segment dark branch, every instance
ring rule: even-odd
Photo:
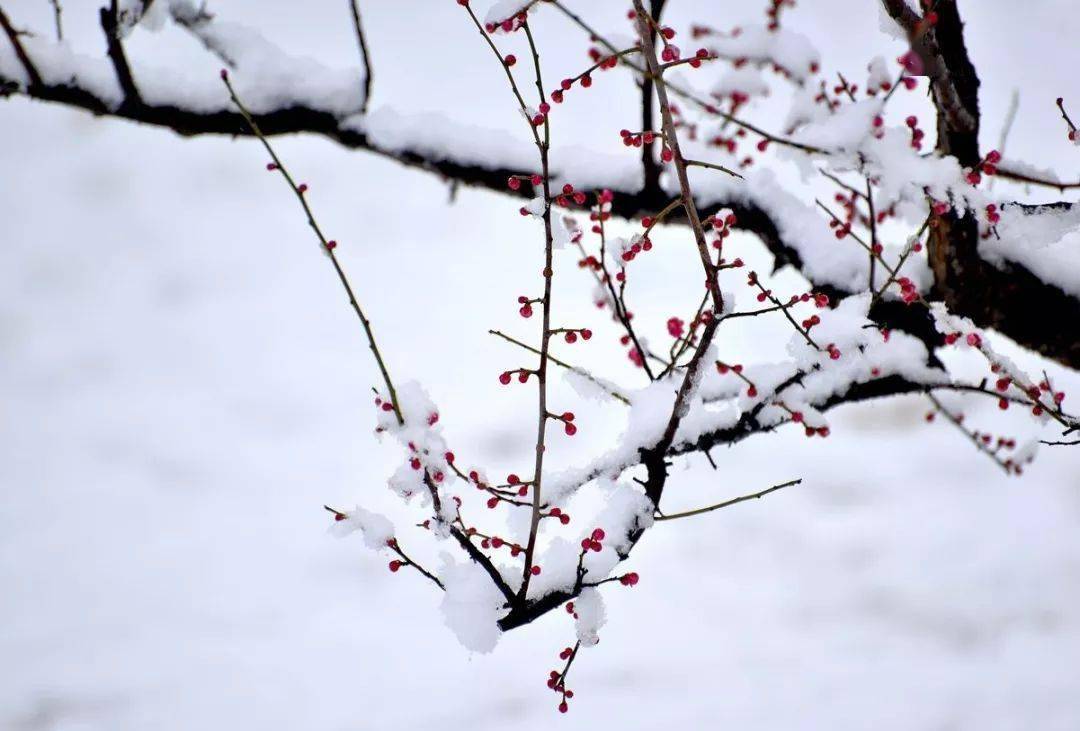
[[[15,52],[29,79],[29,90],[32,94],[35,89],[43,86],[43,81],[38,71],[26,52],[19,38],[19,34],[12,25],[2,8],[0,8],[0,24],[13,47]]]
[[[1079,301],[1016,265],[1004,272],[981,260],[977,254],[977,233],[973,225],[960,220],[936,228],[929,245],[936,278],[935,299],[944,300],[957,315],[970,317],[980,325],[991,327],[1048,357],[1074,368],[1080,367],[1076,339],[1068,334],[1069,328],[1052,328],[1040,312],[1076,313]],[[436,146],[446,152],[434,153],[430,146],[384,148],[357,125],[347,125],[333,112],[298,103],[254,116],[265,135],[304,133],[323,135],[348,148],[366,150],[454,182],[532,199],[537,193],[526,178],[515,192],[506,187],[509,176],[532,174],[533,170],[520,170],[484,162],[477,158],[456,158],[453,146]],[[28,72],[31,82],[25,93],[37,99],[171,129],[183,135],[209,134],[250,135],[242,117],[232,110],[199,113],[176,104],[152,104],[129,97],[119,107],[72,82],[44,84],[36,72]],[[955,98],[968,100],[972,113],[977,115],[977,79],[963,49],[962,28],[953,2],[939,2],[939,20],[931,47],[940,53],[953,84],[961,84]],[[782,237],[775,220],[751,200],[721,201],[700,210],[703,217],[727,206],[737,215],[740,229],[758,236],[775,258],[775,267],[791,266],[801,271],[803,262],[789,234]],[[937,343],[937,334],[925,314],[895,302],[876,301],[870,315],[879,324],[911,333],[930,345]],[[661,210],[670,200],[661,189],[645,185],[637,189],[614,188],[613,216],[635,218]],[[958,129],[944,136],[945,154],[963,154],[962,160],[978,156],[977,132]],[[854,293],[810,279],[811,287],[828,295],[834,303]],[[966,271],[980,272],[982,285],[974,286],[960,275]],[[669,216],[669,223],[686,224],[685,213],[680,209]],[[18,36],[3,17],[5,27],[19,54]],[[14,79],[0,78],[0,88],[21,87]],[[34,68],[24,51],[19,57],[30,70]],[[953,72],[948,64],[958,64],[966,73]],[[990,295],[1002,291],[1007,295],[1005,302]],[[1045,310],[1027,304],[1034,302],[1057,309]],[[943,125],[952,117],[942,113]]]
[[[63,41],[62,14],[62,8],[60,0],[50,0],[54,11],[54,20],[56,36],[58,41]]]
[[[119,31],[119,13],[117,0],[111,0],[109,8],[100,8],[100,22],[107,41],[108,55],[113,65],[118,83],[125,97],[125,104],[141,104],[141,99],[133,78],[121,41]]]
[[[350,0],[350,4],[355,30],[364,67],[364,97],[360,109],[361,113],[366,113],[371,95],[372,83],[373,78],[370,57],[370,53],[361,21],[358,0]]]

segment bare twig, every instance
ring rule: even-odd
[[[1067,113],[1064,107],[1064,101],[1062,97],[1058,97],[1056,100],[1056,104],[1064,121],[1066,122],[1071,132],[1077,132],[1077,128]]]
[[[133,78],[132,73],[123,48],[119,32],[119,13],[117,0],[111,0],[109,7],[100,9],[99,13],[101,26],[107,41],[108,55],[111,61],[120,87],[126,102],[134,104],[141,104],[141,98]]]
[[[944,415],[946,419],[971,441],[978,450],[990,458],[1008,474],[1013,474],[1013,464],[1002,459],[983,442],[976,433],[968,429],[963,423],[962,418],[954,414],[943,405],[938,398],[931,393],[927,393],[927,397],[933,404],[938,412]]]
[[[714,104],[683,86],[670,82],[666,82],[669,90],[698,107],[706,113],[716,116],[765,138],[774,143],[791,147],[809,153],[821,153],[826,151],[811,145],[801,143],[768,132],[752,124],[720,110]],[[568,9],[561,0],[549,0],[549,2],[611,53],[617,53],[618,49],[600,33],[599,33],[578,14]],[[656,78],[659,68],[645,68],[622,57],[621,62],[647,77]],[[646,32],[651,35],[652,24],[646,21]],[[644,17],[651,17],[646,12]],[[651,42],[649,47],[655,47]]]
[[[232,86],[227,73],[223,70],[221,75],[232,101],[240,111],[253,133],[259,140],[273,161],[272,170],[278,170],[299,201],[309,224],[329,258],[354,310],[360,321],[367,337],[369,347],[374,356],[388,391],[398,424],[404,424],[404,419],[395,388],[375,339],[370,322],[364,313],[355,295],[351,285],[335,254],[336,242],[327,239],[318,224],[306,199],[306,184],[302,187],[296,183],[246,107],[241,102]]]
[[[801,478],[775,485],[762,491],[737,497],[717,504],[693,510],[677,513],[672,513],[654,516],[655,521],[665,521],[694,516],[710,512],[737,504],[748,500],[757,499],[776,491],[802,483]]]
[[[16,54],[29,80],[29,87],[38,87],[43,86],[43,81],[36,67],[30,59],[19,38],[19,33],[13,26],[1,7],[0,8],[0,24],[13,47]]]
[[[410,566],[434,583],[441,589],[445,591],[445,587],[441,580],[407,555],[400,546],[396,537],[391,537],[387,542],[386,546],[403,560],[398,563],[402,566]],[[333,508],[328,505],[324,505],[324,509],[333,514],[336,520],[343,520],[348,518],[348,514]]]
[[[63,33],[61,15],[62,17],[62,8],[60,0],[50,0],[51,5],[53,6],[54,14],[55,31],[58,41],[63,41]]]
[[[371,95],[373,77],[370,53],[361,21],[358,0],[350,0],[350,4],[355,30],[364,67],[364,97],[360,109],[360,113],[366,113]]]
[[[627,397],[606,383],[598,379],[583,368],[571,365],[557,358],[549,353],[547,357],[552,362],[588,380],[622,403],[629,405],[630,401]],[[540,356],[539,350],[498,330],[488,330],[489,334],[496,336]]]

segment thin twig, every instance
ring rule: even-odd
[[[609,385],[598,379],[583,368],[571,365],[557,358],[549,353],[547,357],[552,362],[588,380],[599,387],[611,396],[629,406],[631,401],[626,396],[614,389]],[[533,353],[539,355],[539,350],[498,330],[488,330],[489,334],[494,335]]]
[[[1007,110],[996,150],[1004,157],[1006,150],[1006,143],[1016,117],[1019,105],[1020,96],[1018,88],[1014,88],[1010,97],[1010,102]],[[993,176],[988,184],[988,189],[992,190],[994,186],[995,180]]]
[[[712,103],[680,85],[670,82],[666,82],[669,89],[674,93],[697,106],[707,113],[721,118],[767,139],[771,142],[791,147],[809,153],[823,153],[827,151],[817,147],[797,142],[768,132],[752,124],[720,110]],[[611,53],[617,53],[618,49],[577,14],[569,9],[559,0],[549,0],[552,5],[604,47]],[[657,69],[647,69],[622,57],[621,62],[648,78],[655,78],[658,73]],[[651,42],[648,47],[654,47]]]
[[[119,28],[119,13],[117,0],[111,0],[109,7],[100,9],[99,13],[100,23],[107,41],[108,55],[112,63],[117,80],[125,99],[125,102],[138,105],[142,103],[141,97],[136,86],[120,37]]]
[[[355,30],[364,67],[365,76],[364,81],[364,97],[360,109],[360,113],[366,113],[371,95],[373,76],[369,50],[361,21],[358,0],[350,0],[350,4]]]
[[[685,164],[692,166],[697,166],[721,171],[737,178],[744,179],[744,176],[721,165],[698,160],[687,159]]]
[[[865,198],[867,203],[871,246],[871,252],[869,260],[869,277],[868,290],[874,291],[874,286],[876,262],[874,255],[877,253],[878,246],[877,239],[877,226],[871,181],[869,175],[866,176],[866,191]]]
[[[1003,460],[980,439],[976,433],[964,426],[962,418],[954,414],[945,407],[936,396],[929,392],[926,397],[931,401],[938,411],[976,446],[977,450],[985,454],[1008,474],[1014,473],[1012,465]]]
[[[43,81],[36,67],[30,59],[18,36],[20,35],[15,29],[1,7],[0,8],[0,25],[3,29],[13,47],[16,54],[29,80],[29,87],[38,87],[43,86]]]
[[[1064,105],[1064,101],[1062,97],[1058,97],[1056,100],[1056,105],[1059,109],[1061,115],[1071,131],[1076,133],[1077,128],[1065,110]]]
[[[776,485],[756,493],[741,496],[713,505],[693,510],[677,513],[653,516],[655,521],[662,521],[673,520],[703,514],[727,507],[742,502],[754,499],[758,499],[773,492],[802,483],[801,478]]]
[[[401,565],[410,566],[437,585],[441,589],[445,591],[445,587],[441,580],[407,555],[401,548],[395,536],[391,537],[387,542],[386,546],[389,548],[403,560]],[[333,514],[336,520],[344,520],[348,518],[348,514],[342,511],[337,510],[327,505],[323,505],[324,509]]]
[[[61,16],[62,14],[62,7],[59,0],[50,0],[52,7],[53,5],[55,29],[58,42],[63,42],[63,33]]]
[[[324,251],[329,257],[337,275],[349,299],[350,304],[359,318],[389,394],[395,415],[399,424],[404,424],[404,419],[395,388],[381,353],[376,343],[372,328],[357,299],[350,283],[335,254],[336,242],[329,241],[322,232],[310,208],[305,195],[306,187],[302,190],[288,171],[248,110],[239,99],[230,81],[227,73],[223,69],[221,76],[232,100],[254,134],[259,140],[273,161],[274,167],[288,184],[300,203],[306,215],[308,223],[316,235]]]

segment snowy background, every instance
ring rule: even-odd
[[[286,190],[251,140],[197,139],[14,98],[0,103],[0,726],[22,730],[552,728],[1065,729],[1080,728],[1080,454],[1045,449],[1021,479],[1010,479],[945,424],[925,425],[926,400],[898,398],[832,412],[832,438],[812,441],[790,431],[717,452],[716,473],[698,456],[680,461],[665,497],[668,509],[691,508],[799,476],[805,483],[750,505],[655,527],[627,565],[643,577],[636,588],[606,587],[609,623],[573,668],[571,713],[561,718],[543,682],[574,630],[562,611],[504,637],[492,655],[469,655],[442,624],[436,590],[408,571],[394,574],[358,541],[331,540],[322,504],[364,504],[408,525],[411,516],[384,487],[399,452],[374,440],[370,388],[378,379],[357,323]],[[522,466],[532,450],[533,389],[499,387],[496,374],[519,363],[519,354],[486,333],[491,326],[529,337],[513,301],[535,283],[540,260],[535,228],[516,214],[519,202],[463,188],[451,204],[445,183],[317,138],[292,138],[278,143],[339,249],[398,379],[420,378],[438,404],[455,451],[500,473]],[[1080,21],[1067,0],[963,2],[970,50],[983,81],[984,149],[994,145],[1013,88],[1022,98],[1008,153],[1067,174],[1080,167],[1051,102],[1058,94],[1080,101],[1074,72]],[[407,112],[439,111],[482,127],[524,132],[488,51],[450,0],[372,0],[363,4],[376,70],[373,104]],[[345,3],[219,0],[211,7],[224,18],[252,23],[289,51],[341,69],[356,65],[355,42]],[[826,69],[861,73],[870,56],[896,56],[900,47],[880,32],[874,2],[806,2],[783,17],[822,46]],[[557,112],[556,145],[566,142],[620,152],[616,131],[636,114],[628,76],[609,74]],[[698,264],[675,248],[686,232],[675,228],[657,236],[657,256],[633,284],[646,327],[688,309],[682,283]],[[604,337],[567,355],[628,385],[638,376],[613,344],[612,328],[589,304],[590,283],[564,255],[556,307]],[[136,69],[169,66],[195,77],[218,67],[184,34],[169,28],[156,36],[137,29],[128,45]],[[579,436],[552,446],[555,464],[573,464],[608,444],[621,426],[617,409],[581,404]],[[580,67],[586,44],[566,22],[542,12],[536,22],[556,79]],[[723,347],[747,360],[776,358],[788,338],[783,321],[727,330]],[[763,3],[730,3],[740,14],[718,19],[715,2],[672,0],[669,22],[682,29],[690,19],[725,25],[761,18]],[[77,49],[99,52],[95,2],[68,0],[64,27]],[[3,6],[21,24],[52,32],[47,2],[15,0]],[[990,400],[966,409],[979,426],[1022,433],[1024,419],[1002,419]],[[579,2],[603,28],[621,28],[625,2]],[[1076,400],[1080,377],[1027,356],[1021,361],[1037,374],[1043,367]],[[768,266],[755,241],[736,238],[745,259]],[[402,533],[407,548],[433,563],[418,534]]]

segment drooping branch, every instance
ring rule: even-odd
[[[801,484],[802,479],[794,479],[751,494],[744,495],[705,507],[676,513],[660,514],[654,517],[656,521],[668,521],[705,514],[743,502],[755,499],[759,499],[769,494],[791,486]]]

